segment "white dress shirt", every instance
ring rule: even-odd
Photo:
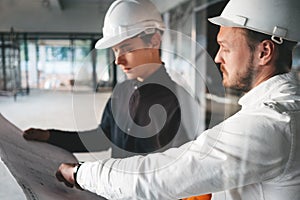
[[[243,107],[240,111],[217,126],[204,132],[195,140],[185,144],[178,148],[173,148],[161,153],[151,154],[147,156],[139,156],[123,159],[113,159],[84,163],[80,168],[77,175],[77,181],[82,188],[96,193],[109,199],[136,199],[159,200],[176,199],[208,193],[213,193],[213,199],[236,200],[240,199],[245,200],[300,200],[300,94],[299,83],[294,73],[288,73],[281,75],[275,76],[257,86],[241,98],[239,104]]]

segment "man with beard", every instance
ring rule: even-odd
[[[220,124],[204,132],[195,140],[187,143],[178,148],[174,148],[161,153],[139,156],[123,159],[112,159],[80,164],[62,164],[57,171],[57,176],[60,181],[94,192],[110,199],[171,199],[208,193],[213,193],[213,199],[231,200],[252,200],[256,199],[273,200],[291,200],[300,199],[300,122],[300,96],[299,81],[291,69],[293,48],[300,40],[299,20],[300,16],[300,2],[296,0],[230,0],[220,16],[208,19],[213,23],[220,26],[217,41],[220,47],[214,61],[220,64],[223,75],[223,85],[227,87],[241,90],[247,93],[238,101],[242,107],[240,111]]]

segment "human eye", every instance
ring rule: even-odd
[[[135,50],[134,49],[134,48],[130,46],[128,46],[123,49],[121,50],[125,53],[129,53]]]
[[[221,45],[221,50],[226,53],[229,53],[230,52],[229,48],[222,46]]]

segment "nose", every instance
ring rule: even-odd
[[[118,65],[125,65],[126,63],[126,59],[125,61],[124,53],[123,55],[117,54],[115,54],[115,64]]]
[[[214,59],[215,63],[221,63],[223,59],[222,58],[221,53],[221,49],[220,47]]]

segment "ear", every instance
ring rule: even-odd
[[[152,37],[151,39],[151,43],[153,48],[159,49],[161,44],[161,36],[157,31]]]
[[[275,57],[275,43],[270,40],[264,40],[259,44],[258,53],[258,57],[259,61],[258,64],[261,65],[266,65],[270,63]]]

